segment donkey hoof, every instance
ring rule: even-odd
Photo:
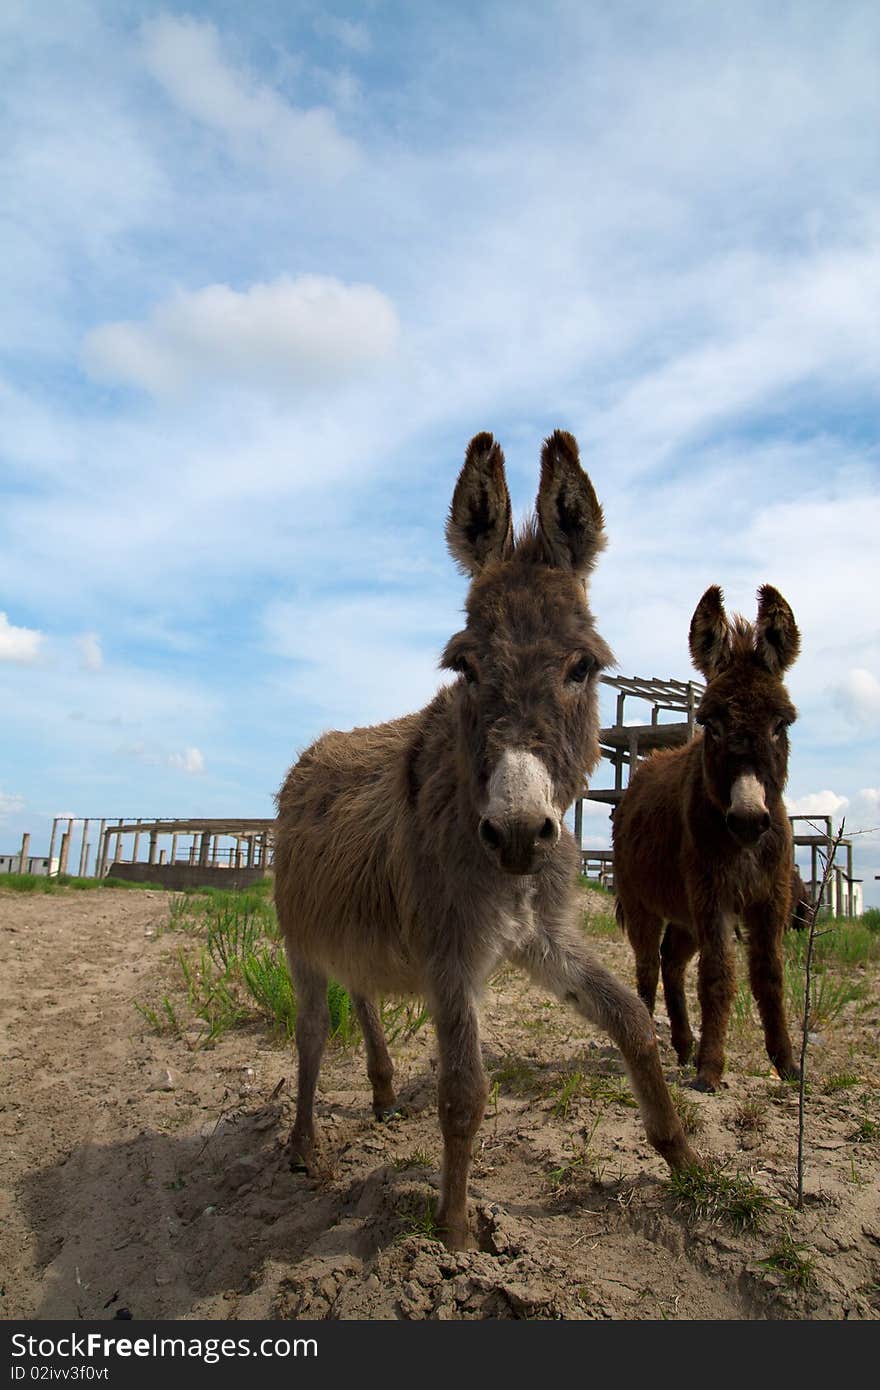
[[[316,1164],[316,1156],[314,1150],[290,1139],[288,1143],[286,1153],[290,1172],[310,1175],[314,1175]]]
[[[779,1067],[777,1069],[782,1080],[788,1082],[800,1082],[801,1078],[801,1068],[794,1064],[787,1067]]]
[[[396,1101],[386,1105],[373,1104],[373,1113],[376,1120],[381,1123],[386,1123],[393,1119],[401,1116],[402,1110],[400,1103]]]
[[[692,1088],[700,1092],[707,1093],[716,1093],[721,1087],[722,1083],[720,1078],[715,1078],[699,1075],[690,1083]]]

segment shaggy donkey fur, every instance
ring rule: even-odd
[[[446,523],[449,550],[471,577],[465,627],[448,642],[441,664],[459,676],[420,712],[380,726],[326,734],[303,754],[279,792],[275,866],[277,907],[297,996],[298,1098],[290,1145],[292,1162],[310,1167],[317,1161],[312,1102],[328,1029],[327,980],[331,975],[351,990],[363,1031],[375,1112],[381,1116],[393,1108],[392,1068],[375,1001],[383,994],[413,994],[427,998],[439,1043],[439,1110],[444,1148],[439,1222],[451,1247],[467,1240],[467,1176],[473,1139],[483,1115],[488,1090],[480,1050],[477,1005],[490,975],[508,958],[611,1035],[624,1056],[651,1143],[673,1167],[695,1162],[663,1080],[652,1023],[640,1000],[591,957],[578,924],[577,849],[562,816],[598,759],[596,677],[612,656],[596,629],[586,601],[586,579],[604,542],[602,512],[571,435],[557,431],[544,444],[535,518],[515,538],[501,450],[489,433],[471,440]]]
[[[718,586],[709,588],[696,608],[690,628],[690,654],[709,683],[696,714],[704,732],[684,747],[656,754],[639,767],[614,814],[613,836],[618,915],[635,952],[639,994],[652,1014],[661,969],[674,1049],[682,1066],[689,1061],[693,1045],[684,992],[686,965],[699,949],[698,988],[702,1022],[695,1086],[712,1091],[721,1083],[728,1019],[735,986],[733,938],[737,917],[743,918],[747,936],[750,983],[762,1019],[768,1055],[782,1077],[798,1077],[785,1017],[781,938],[791,913],[793,889],[792,834],[783,799],[788,767],[788,728],[797,716],[781,678],[798,654],[801,640],[790,607],[778,591],[767,584],[758,591],[758,616],[754,626],[738,616],[728,622]]]

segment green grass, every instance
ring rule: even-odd
[[[759,1133],[766,1128],[766,1119],[767,1103],[761,1098],[749,1098],[737,1103],[733,1113],[733,1123],[736,1128],[748,1133]]]
[[[573,1106],[583,1093],[584,1076],[580,1071],[576,1071],[561,1081],[551,1093],[553,1103],[551,1107],[553,1115],[561,1119],[567,1119],[570,1111]]]
[[[812,971],[810,985],[810,1021],[813,1026],[832,1024],[847,1004],[865,997],[868,988],[866,980],[854,980],[820,964]],[[795,957],[784,962],[784,990],[789,1017],[796,1019],[803,1015],[805,973],[802,965]]]
[[[430,1168],[433,1162],[432,1156],[428,1150],[416,1148],[412,1153],[392,1159],[394,1168],[400,1170],[407,1170],[415,1168]]]
[[[285,958],[279,957],[275,948],[265,947],[258,951],[252,951],[240,961],[241,977],[245,987],[260,1011],[274,1030],[289,1038],[294,1036],[296,1017],[296,1001]]]
[[[603,913],[585,913],[583,921],[584,930],[587,935],[600,938],[621,938],[621,930],[613,913]]]
[[[678,1084],[672,1084],[669,1088],[671,1099],[686,1134],[693,1136],[701,1132],[705,1127],[705,1118],[701,1104],[691,1095],[683,1090]]]
[[[330,1016],[330,1036],[346,1047],[354,1044],[361,1033],[351,997],[345,989],[336,982],[331,980],[328,985],[328,1005]]]
[[[427,1022],[430,1016],[427,1005],[422,1001],[383,1001],[380,1012],[383,1027],[388,1042],[393,1043],[399,1039],[407,1039],[417,1034]]]
[[[203,948],[197,955],[189,956],[179,949],[178,958],[185,985],[188,1002],[192,1013],[207,1026],[207,1042],[214,1042],[228,1030],[248,1019],[248,1011],[235,989],[230,973],[219,969],[207,949]]]
[[[168,929],[180,932],[203,944],[195,951],[179,949],[178,958],[186,1004],[193,1018],[205,1025],[205,1042],[215,1042],[227,1029],[260,1020],[268,1024],[274,1034],[290,1038],[295,1032],[296,1000],[283,952],[269,879],[243,890],[205,889],[175,894],[169,907]],[[331,980],[327,992],[331,1038],[342,1047],[352,1046],[361,1034],[352,998],[340,984]],[[419,1032],[429,1016],[425,1004],[409,1002],[383,1004],[382,1017],[390,1041]],[[137,1005],[138,1011],[155,1030],[169,1031],[163,1006]]]
[[[813,1026],[826,1026],[833,1023],[848,1004],[865,998],[868,988],[868,981],[855,973],[859,966],[880,958],[880,933],[873,933],[860,921],[853,923],[842,922],[828,928],[816,937],[811,980],[810,1018]],[[789,1019],[802,1019],[803,1012],[807,933],[789,932],[784,941],[784,993]],[[737,984],[732,1001],[731,1029],[738,1036],[744,1039],[759,1028],[758,1018],[748,979],[748,968],[745,950],[740,948],[737,969]]]
[[[703,1167],[690,1167],[672,1172],[667,1181],[667,1188],[675,1200],[675,1208],[697,1219],[714,1223],[727,1223],[739,1230],[755,1230],[760,1228],[766,1215],[773,1207],[772,1199],[759,1189],[743,1173],[726,1173],[718,1163],[709,1162]]]
[[[431,1194],[422,1198],[411,1192],[400,1205],[399,1214],[404,1223],[404,1227],[397,1236],[398,1241],[414,1235],[430,1239],[439,1238],[440,1232],[437,1222],[437,1198]]]
[[[50,877],[44,875],[11,873],[0,875],[0,888],[15,892],[54,895],[70,889],[80,891],[113,888],[153,891],[165,891],[160,884],[129,882],[121,879],[109,878],[98,879],[61,874]]]
[[[546,1179],[547,1190],[559,1195],[567,1192],[586,1179],[596,1185],[601,1184],[609,1161],[609,1156],[594,1149],[591,1144],[608,1107],[604,1104],[593,1118],[591,1124],[580,1131],[580,1140],[572,1145],[572,1158],[549,1172]]]
[[[598,881],[579,873],[577,880],[580,886],[587,888],[607,898],[613,902],[615,898],[614,892],[601,885]]]
[[[860,1121],[855,1130],[848,1136],[851,1142],[862,1143],[874,1142],[880,1138],[880,1124],[866,1116]]]
[[[782,1277],[788,1285],[803,1290],[810,1288],[815,1284],[816,1278],[813,1260],[802,1253],[808,1248],[803,1244],[796,1243],[790,1233],[785,1233],[767,1257],[758,1261],[759,1266]]]
[[[541,1088],[541,1079],[535,1066],[527,1060],[512,1054],[491,1072],[491,1080],[497,1084],[502,1092],[523,1096],[537,1094]]]
[[[832,919],[819,926],[815,935],[813,960],[816,967],[830,966],[842,970],[880,959],[880,929],[871,926],[864,917],[859,919]],[[785,940],[785,952],[787,959],[804,965],[808,943],[808,934],[804,932],[789,932]]]
[[[832,1075],[826,1078],[822,1086],[822,1090],[825,1095],[831,1095],[843,1090],[848,1089],[860,1084],[861,1078],[855,1073],[844,1072]]]

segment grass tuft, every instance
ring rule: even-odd
[[[744,1175],[726,1173],[720,1164],[709,1162],[703,1167],[691,1167],[674,1171],[667,1180],[667,1187],[675,1200],[675,1209],[691,1215],[694,1219],[716,1223],[727,1222],[737,1229],[755,1230],[760,1228],[765,1217],[774,1205],[772,1199],[758,1188]]]
[[[808,1248],[803,1244],[796,1243],[789,1233],[785,1233],[767,1257],[758,1261],[759,1266],[782,1277],[790,1286],[805,1290],[816,1284],[814,1261],[802,1253]]]
[[[692,1136],[699,1134],[705,1127],[705,1118],[701,1104],[693,1097],[676,1084],[672,1084],[669,1088],[672,1101],[685,1133]]]

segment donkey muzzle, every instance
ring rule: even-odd
[[[552,815],[541,818],[499,819],[481,818],[478,830],[480,841],[490,858],[504,871],[516,875],[530,875],[541,871],[550,851],[556,846],[560,837],[560,825]]]
[[[487,802],[478,827],[479,839],[485,851],[497,866],[510,874],[527,875],[538,873],[559,841],[561,832],[560,815],[554,804],[554,789],[548,768],[541,758],[525,747],[508,747],[501,754],[489,780]]]
[[[754,845],[769,828],[771,820],[766,804],[763,786],[754,774],[745,774],[736,780],[731,789],[731,802],[725,816],[726,825],[735,840],[742,846]]]

